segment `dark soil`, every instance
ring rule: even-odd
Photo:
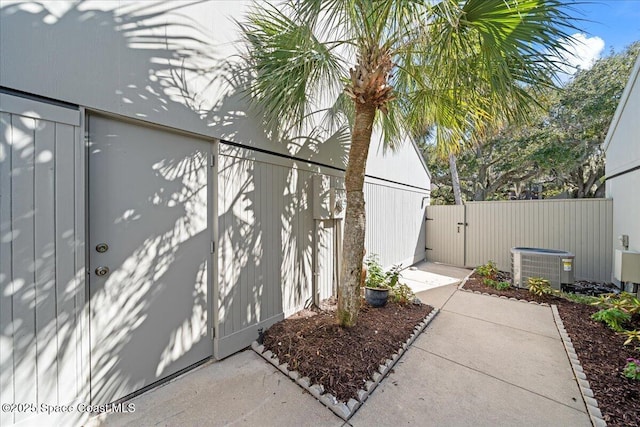
[[[640,358],[640,354],[632,345],[624,346],[625,337],[617,334],[605,325],[590,318],[599,308],[574,302],[554,296],[537,297],[522,289],[510,288],[504,291],[499,291],[484,285],[481,278],[474,273],[466,283],[464,288],[471,290],[557,305],[566,330],[567,330],[605,420],[611,426],[640,426],[640,382],[625,378],[622,372],[628,357]],[[640,329],[640,319],[634,318],[632,323],[625,326],[629,330]]]
[[[357,397],[357,393],[385,361],[391,357],[411,335],[415,326],[419,323],[434,309],[430,306],[413,304],[401,305],[389,302],[384,308],[372,308],[365,304],[361,309],[356,326],[349,328],[341,328],[336,324],[335,313],[330,310],[311,312],[307,310],[304,314],[281,321],[267,330],[264,335],[264,346],[275,354],[281,363],[288,362],[288,368],[299,372],[301,376],[309,376],[311,383],[322,384],[327,391],[342,401]]]

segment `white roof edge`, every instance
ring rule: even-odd
[[[430,181],[432,178],[431,174],[422,153],[414,139],[410,139],[410,142],[414,149],[429,178]]]
[[[638,55],[633,69],[623,92],[619,103],[608,130],[607,134],[603,143],[603,148],[605,152],[608,148],[610,143],[626,105],[632,90],[640,73],[640,55]]]

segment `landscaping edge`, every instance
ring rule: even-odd
[[[561,318],[557,307],[554,303],[551,308],[556,326],[561,337],[565,350],[570,361],[574,376],[578,384],[582,397],[587,409],[591,422],[594,427],[606,427],[607,423],[604,419],[600,410],[596,399],[581,365],[574,347]]]
[[[438,313],[440,309],[434,308],[414,329],[411,335],[384,365],[380,365],[378,369],[365,384],[364,389],[357,390],[357,399],[351,398],[346,402],[340,401],[330,393],[324,393],[324,387],[319,384],[311,384],[309,377],[301,377],[297,371],[289,371],[287,363],[280,364],[278,358],[269,350],[265,350],[264,346],[255,341],[251,345],[253,350],[271,364],[307,391],[321,403],[326,406],[333,412],[343,420],[348,421],[369,397],[380,383],[388,374],[402,356],[420,334],[435,317]]]
[[[475,268],[463,281],[457,289],[466,292],[476,294],[493,297],[502,299],[509,300],[536,305],[548,307],[551,306],[547,303],[541,303],[534,301],[529,301],[512,297],[502,296],[485,292],[476,291],[464,288],[464,285],[471,276],[475,271]]]

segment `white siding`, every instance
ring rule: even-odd
[[[336,294],[335,290],[337,286],[340,269],[336,255],[339,251],[339,247],[341,243],[337,240],[341,235],[338,230],[342,227],[342,220],[325,220],[320,222],[320,231],[317,236],[318,264],[318,285],[319,299],[324,300]]]
[[[84,258],[84,151],[80,136],[80,111],[39,103],[4,95],[0,96],[0,155],[0,399],[3,403],[68,404],[78,399],[88,401],[88,332],[86,325]],[[2,411],[2,425],[18,422],[33,415],[25,412],[12,414]],[[47,422],[55,422],[52,417]]]
[[[316,243],[312,204],[312,176],[319,170],[307,164],[220,143],[218,194],[218,310],[219,314],[218,337],[222,339],[245,341],[249,337],[255,339],[258,327],[266,328],[270,324],[303,308],[312,298],[313,265],[314,247]],[[319,290],[325,298],[332,285],[330,275],[333,268],[333,231],[325,222],[319,225],[318,235],[320,270]]]
[[[223,0],[200,2],[176,1],[68,1],[17,3],[3,0],[0,9],[0,86],[6,87],[111,113],[276,152],[343,167],[346,150],[345,144],[290,141],[271,141],[265,138],[259,114],[248,108],[245,95],[239,92],[247,83],[237,65],[243,47],[235,20],[242,20],[252,2],[247,0]]]
[[[421,189],[391,183],[367,177],[365,184],[366,234],[365,248],[368,254],[378,254],[382,266],[389,267],[394,264],[401,263],[406,267],[424,259],[425,247],[424,212],[429,200],[429,192]]]
[[[614,199],[613,214],[613,248],[622,248],[618,237],[622,235],[629,235],[629,250],[640,251],[640,222],[638,212],[640,212],[640,198],[637,193],[640,186],[640,119],[640,56],[634,68],[611,125],[604,144],[606,152],[606,196]]]
[[[335,284],[335,251],[338,223],[322,222],[316,237],[310,207],[311,174],[322,172],[342,176],[349,144],[342,140],[317,141],[310,138],[282,141],[269,139],[254,112],[247,108],[241,89],[245,83],[229,61],[239,52],[238,31],[233,19],[241,19],[251,1],[175,2],[90,1],[82,2],[35,2],[27,4],[6,0],[0,7],[0,86],[82,106],[88,110],[117,115],[242,144],[242,149],[227,145],[222,151],[217,199],[218,207],[218,284],[213,283],[221,321],[216,332],[218,340],[227,337],[242,342],[258,328],[299,309],[312,297],[313,253],[318,252],[318,280],[320,295],[325,297]],[[423,206],[428,204],[428,174],[414,146],[408,143],[399,151],[383,157],[375,142],[371,152],[366,192],[369,219],[367,245],[370,252],[379,252],[385,265],[403,261],[407,265],[422,258],[424,245]],[[68,281],[80,274],[84,253],[59,250],[71,240],[84,242],[84,166],[80,148],[56,147],[55,159],[73,159],[67,168],[56,168],[54,197],[36,182],[48,179],[48,170],[35,170],[31,177],[18,177],[9,192],[38,188],[31,199],[18,200],[15,206],[5,198],[0,208],[3,217],[55,202],[56,218],[47,215],[15,220],[24,230],[12,250],[30,250],[23,242],[56,243],[56,282]],[[70,317],[84,309],[84,289],[81,285],[72,300],[66,293],[57,293],[56,307]],[[10,263],[11,274],[33,273],[29,283],[34,284],[49,272],[45,263],[40,277],[24,262],[0,254],[3,263]],[[88,355],[79,353],[76,365],[77,390],[88,382],[80,380],[87,371],[84,364]],[[294,160],[250,151],[250,147],[300,159]],[[85,328],[72,331],[76,340],[84,340]],[[29,165],[33,152],[15,160]],[[41,312],[50,314],[52,308],[45,304]],[[55,129],[60,138],[69,130]],[[64,186],[73,178],[76,187]],[[32,297],[23,286],[18,291]],[[47,255],[45,250],[30,257]],[[3,306],[2,319],[8,318]],[[81,315],[79,325],[86,327]],[[2,166],[9,174],[11,166]]]

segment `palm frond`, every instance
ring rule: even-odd
[[[311,27],[285,14],[277,8],[268,6],[253,9],[241,26],[245,39],[249,46],[247,58],[256,75],[250,87],[251,102],[260,106],[265,115],[265,125],[270,129],[287,129],[300,127],[305,119],[320,105],[337,96],[341,91],[340,78],[344,76],[344,68],[334,50],[337,44],[320,41],[313,32]]]

